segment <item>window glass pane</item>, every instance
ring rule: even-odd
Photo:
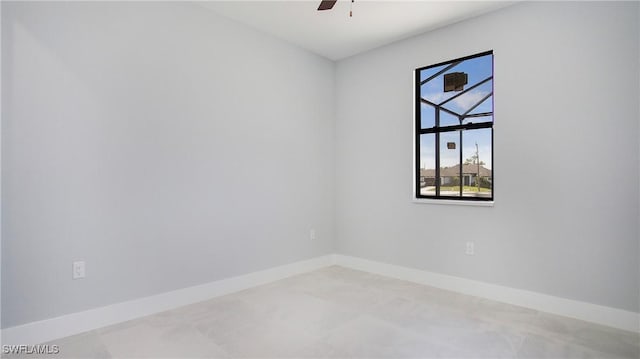
[[[481,115],[477,117],[466,117],[463,121],[463,125],[471,122],[475,123],[488,122],[493,122],[493,96],[491,96],[487,99],[480,105],[475,109],[468,114],[471,115]]]
[[[423,103],[421,106],[421,128],[431,128],[435,126],[435,107]],[[440,110],[440,126],[460,125],[459,118],[445,111]],[[492,98],[490,97],[484,101],[469,114],[483,114],[492,112]],[[490,122],[494,119],[491,114],[486,116],[466,118],[462,123],[475,122],[473,123]]]
[[[422,103],[421,106],[421,128],[431,128],[435,126],[435,109],[434,107],[424,103]]]
[[[420,193],[423,195],[435,195],[435,134],[424,134],[420,136]]]
[[[464,72],[468,74],[468,83],[465,87],[465,89],[474,85],[480,82],[493,75],[493,55],[489,54],[484,56],[470,59],[464,61],[459,65],[449,71],[452,72]]]
[[[455,66],[445,73],[441,74],[438,76],[421,85],[420,90],[421,97],[437,105],[452,97],[456,95],[456,92],[444,92],[444,74],[451,72],[456,72],[457,65]],[[425,76],[426,79],[430,76]]]
[[[460,178],[459,174],[460,152],[460,131],[454,131],[452,132],[445,132],[440,134],[440,182],[441,186],[440,191],[440,196],[460,196]]]
[[[420,80],[421,82],[427,79],[440,71],[448,66],[448,65],[445,64],[440,66],[428,68],[420,71]]]
[[[469,59],[460,62],[443,73],[425,83],[420,86],[420,96],[427,100],[439,104],[454,96],[459,92],[454,91],[444,92],[444,79],[445,75],[457,72],[465,73],[467,77],[467,84],[463,86],[466,89],[492,76],[493,72],[493,67],[492,54]],[[420,75],[421,81],[426,80],[451,64],[447,64],[432,68],[422,70]]]
[[[469,114],[492,113],[493,111],[493,96],[490,96],[477,107],[469,113]]]
[[[469,130],[463,131],[463,186],[463,196],[468,197],[473,197],[490,198],[492,195],[492,129],[479,129],[475,130]]]
[[[458,117],[452,115],[446,112],[447,111],[440,110],[440,126],[446,126],[459,125],[460,123]]]
[[[478,109],[479,106],[487,110],[483,112],[492,112],[491,108],[492,102],[484,99],[492,93],[492,81],[489,81],[455,98],[443,105],[443,107],[461,115],[465,114],[469,110],[473,111]],[[477,105],[477,107],[473,107]]]

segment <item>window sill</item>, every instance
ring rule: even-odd
[[[425,204],[448,205],[472,206],[485,207],[494,207],[494,201],[480,201],[458,200],[447,200],[427,199],[419,198],[412,198],[412,202],[418,204]]]

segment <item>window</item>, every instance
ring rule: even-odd
[[[492,201],[494,196],[493,161],[493,51],[474,55],[417,69],[415,71],[415,193],[417,199],[437,199],[483,201]]]

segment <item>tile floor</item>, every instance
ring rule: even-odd
[[[640,358],[640,340],[637,334],[464,295],[340,267],[334,266],[218,298],[48,343],[60,345],[61,353],[56,358],[356,358]]]

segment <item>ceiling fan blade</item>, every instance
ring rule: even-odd
[[[336,0],[322,0],[317,10],[320,11],[324,10],[328,10],[332,9],[335,4],[338,1]]]

